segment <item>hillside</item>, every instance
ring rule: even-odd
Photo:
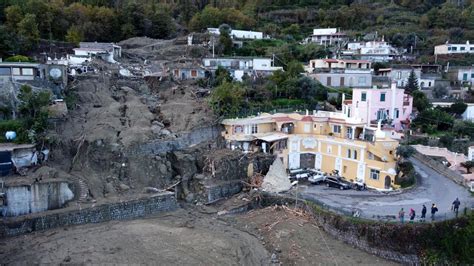
[[[281,0],[240,0],[210,1],[186,0],[176,1],[84,0],[80,1],[70,0],[30,0],[26,1],[14,0],[1,0],[0,5],[0,54],[5,55],[23,53],[33,48],[40,39],[49,39],[76,43],[80,41],[117,41],[136,36],[166,39],[182,35],[190,31],[201,31],[208,27],[216,27],[224,23],[239,29],[255,29],[285,40],[299,40],[308,35],[313,27],[338,27],[348,32],[354,39],[373,38],[375,34],[383,36],[393,44],[407,49],[421,55],[430,55],[434,45],[446,42],[464,42],[474,37],[474,1],[464,0],[419,0],[415,1],[399,0],[378,0],[374,1],[358,0],[301,0],[297,1]]]

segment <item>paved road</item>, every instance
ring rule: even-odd
[[[403,207],[406,213],[405,219],[407,219],[410,208],[415,208],[417,219],[418,221],[421,214],[422,204],[426,205],[428,209],[427,218],[430,218],[430,212],[431,204],[434,203],[438,206],[439,212],[435,215],[439,219],[446,219],[454,217],[450,206],[457,196],[461,202],[461,208],[474,206],[474,198],[468,190],[436,172],[414,158],[410,158],[416,170],[421,175],[421,179],[415,188],[402,192],[392,192],[386,193],[374,191],[361,191],[349,190],[343,191],[333,188],[328,188],[322,185],[299,186],[298,191],[299,197],[325,204],[333,209],[350,214],[358,210],[363,218],[389,220],[397,219],[399,210]]]

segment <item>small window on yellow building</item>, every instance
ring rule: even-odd
[[[347,166],[343,166],[343,173],[346,173],[347,171]]]
[[[349,148],[347,151],[347,158],[351,158],[351,151]]]

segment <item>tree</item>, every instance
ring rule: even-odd
[[[304,71],[303,65],[298,61],[294,60],[294,61],[289,62],[286,67],[286,70],[289,77],[297,77],[301,75]]]
[[[470,169],[474,167],[474,161],[468,161],[461,163],[461,167],[462,165],[465,169],[466,167],[466,170],[468,174],[471,173]]]
[[[242,108],[244,104],[244,100],[245,90],[241,84],[234,82],[229,82],[225,81],[213,90],[211,94],[210,101],[210,105],[217,115],[223,116],[234,115],[232,116],[238,115]]]
[[[467,104],[461,101],[458,101],[453,104],[452,104],[450,108],[450,112],[454,114],[459,115],[463,114],[467,108]]]
[[[37,92],[33,91],[32,88],[26,85],[24,85],[20,88],[20,92],[18,98],[20,102],[18,109],[21,118],[24,124],[24,128],[31,132],[33,137],[34,138],[30,140],[33,142],[37,140],[37,136],[42,133],[47,129],[48,123],[48,114],[47,107],[50,102],[51,96],[50,91],[44,90]]]
[[[40,34],[36,20],[36,16],[32,14],[27,14],[18,24],[18,34],[25,38],[28,41],[25,45],[29,48],[31,48],[37,44],[40,38]]]
[[[407,84],[405,87],[405,91],[407,94],[411,94],[415,91],[419,90],[418,81],[417,77],[414,71],[415,70],[412,70],[408,78]]]
[[[411,157],[416,151],[412,146],[406,145],[399,145],[396,150],[396,154],[402,159],[402,161]]]
[[[24,16],[23,12],[20,6],[16,5],[13,5],[6,8],[5,9],[6,21],[6,25],[11,29],[16,31],[17,29],[18,24],[23,20]]]
[[[228,55],[230,55],[232,51],[233,43],[232,39],[230,36],[231,30],[230,26],[226,24],[222,24],[219,28],[220,33],[219,40],[219,44],[223,54]]]
[[[433,94],[434,98],[435,98],[439,99],[444,97],[448,95],[448,90],[445,86],[438,84],[437,83],[433,89]]]
[[[422,111],[426,110],[431,107],[431,104],[428,99],[426,95],[426,94],[421,91],[417,90],[418,91],[414,91],[412,95],[413,97],[413,107],[414,107],[420,112],[424,112]]]
[[[79,44],[84,38],[83,32],[81,30],[79,26],[75,25],[74,25],[69,28],[65,37],[66,41],[77,44]]]

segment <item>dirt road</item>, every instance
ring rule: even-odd
[[[340,265],[355,264],[391,264],[391,263],[355,249],[331,238],[304,217],[296,217],[290,213],[267,208],[243,215],[219,217],[214,214],[207,214],[181,209],[174,212],[146,219],[77,226],[51,230],[0,240],[0,262],[7,264],[15,263],[22,264],[42,263],[40,264],[78,263],[97,264],[101,263],[179,265],[267,265],[273,262],[287,264],[336,264]]]

